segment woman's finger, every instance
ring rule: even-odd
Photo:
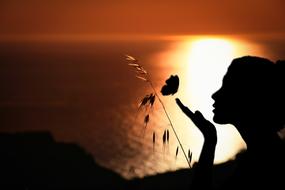
[[[188,107],[184,106],[182,102],[181,103],[180,99],[176,98],[176,102],[177,104],[184,113],[192,120],[194,119],[194,114]]]

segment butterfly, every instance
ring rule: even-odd
[[[179,84],[179,77],[176,75],[171,75],[165,82],[166,84],[161,88],[161,92],[163,96],[166,96],[172,94],[170,95],[174,95],[178,90]]]

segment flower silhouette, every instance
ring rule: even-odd
[[[162,87],[161,92],[163,96],[166,96],[172,94],[170,95],[174,95],[178,90],[179,84],[179,77],[176,75],[171,75],[165,82],[167,83]]]

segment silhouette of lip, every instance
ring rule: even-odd
[[[216,105],[215,102],[212,106],[213,108],[212,112],[215,113],[217,108],[216,109]]]

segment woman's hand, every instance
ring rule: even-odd
[[[187,107],[183,105],[181,101],[177,98],[176,97],[176,102],[177,104],[180,108],[193,122],[199,129],[203,135],[205,140],[205,142],[211,143],[215,143],[216,145],[217,139],[217,134],[215,126],[209,121],[205,119],[201,112],[199,111],[195,111],[195,113],[194,113]]]
[[[183,105],[179,99],[177,97],[176,102],[177,104],[180,108],[193,122],[199,129],[202,133],[204,137],[204,142],[198,162],[198,163],[195,168],[194,176],[193,176],[191,189],[197,190],[200,189],[212,189],[212,173],[215,151],[215,149],[217,141],[217,135],[215,126],[210,122],[204,118],[201,112],[197,111],[194,113],[187,107]]]

